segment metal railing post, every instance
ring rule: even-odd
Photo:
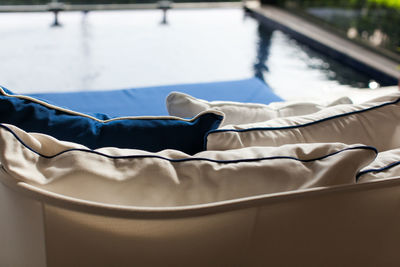
[[[163,12],[163,17],[161,23],[162,24],[168,24],[167,17],[167,10],[171,9],[172,7],[172,2],[170,1],[163,0],[158,2],[158,8],[162,10]]]
[[[63,10],[64,10],[64,4],[59,2],[57,1],[59,0],[52,0],[48,5],[48,11],[53,12],[54,16],[54,20],[53,24],[51,24],[52,27],[56,27],[61,26],[58,19],[58,13]]]

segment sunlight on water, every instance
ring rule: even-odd
[[[0,15],[0,84],[17,92],[31,92],[115,89],[158,85],[235,80],[248,78],[256,76],[264,79],[270,86],[283,95],[298,94],[323,95],[324,90],[341,90],[350,86],[366,87],[371,81],[358,73],[343,80],[337,69],[344,68],[338,63],[333,63],[298,44],[280,31],[266,30],[250,17],[245,17],[241,9],[219,9],[217,10],[171,10],[168,14],[168,25],[161,25],[162,14],[160,10],[148,11],[128,11],[92,12],[87,15],[77,12],[61,13],[59,17],[62,27],[50,27],[54,17],[49,13],[4,13]]]

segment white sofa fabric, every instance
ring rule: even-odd
[[[191,156],[177,150],[166,150],[156,153],[130,149],[106,148],[91,150],[79,144],[60,141],[47,135],[34,133],[27,133],[11,125],[0,124],[0,160],[5,170],[16,179],[37,185],[44,189],[64,195],[87,200],[118,205],[141,206],[156,207],[194,205],[265,194],[317,187],[321,187],[355,183],[355,176],[359,170],[371,162],[377,156],[374,148],[362,145],[346,145],[338,143],[285,145],[280,147],[252,147],[227,151],[204,151]]]
[[[179,92],[173,92],[168,95],[166,101],[167,109],[170,115],[185,118],[192,118],[200,113],[211,109],[221,111],[225,116],[221,126],[232,124],[241,124],[259,122],[265,121],[271,119],[283,117],[296,116],[308,114],[316,112],[327,107],[342,104],[348,104],[352,103],[351,99],[347,97],[342,97],[329,103],[300,102],[296,101],[275,102],[268,104],[247,103],[224,101],[208,101],[196,98],[192,96]]]
[[[370,164],[364,168],[357,174],[358,182],[362,183],[375,180],[393,178],[400,178],[400,148],[396,148],[388,151],[380,152],[375,160]]]
[[[376,147],[380,151],[384,151],[400,147],[400,122],[400,91],[393,94],[374,99],[364,103],[358,104],[346,104],[329,107],[318,112],[308,115],[275,119],[258,123],[235,125],[229,125],[209,132],[207,136],[207,150],[225,150],[253,146],[281,146],[285,144],[306,143],[310,143],[339,142],[349,144],[359,143]]]

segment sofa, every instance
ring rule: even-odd
[[[400,96],[397,92],[357,104],[347,97],[327,102],[289,102],[282,99],[263,83],[256,79],[229,82],[104,91],[21,95],[0,87],[0,233],[1,237],[0,266],[339,266],[396,266],[400,259],[396,248],[400,238],[398,208],[400,165]]]

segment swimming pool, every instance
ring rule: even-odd
[[[336,61],[326,57],[297,42],[284,33],[261,25],[254,19],[245,15],[242,9],[208,9],[204,10],[171,10],[168,14],[168,25],[160,24],[162,16],[160,10],[140,11],[124,11],[92,12],[86,15],[78,12],[61,13],[59,17],[63,27],[49,27],[53,19],[53,15],[49,13],[16,13],[0,14],[0,62],[0,84],[20,93],[55,91],[94,90],[127,88],[159,85],[234,80],[257,76],[266,81],[276,92],[284,97],[296,94],[304,96],[322,97],[328,92],[357,87],[375,87],[379,85],[367,76]]]

